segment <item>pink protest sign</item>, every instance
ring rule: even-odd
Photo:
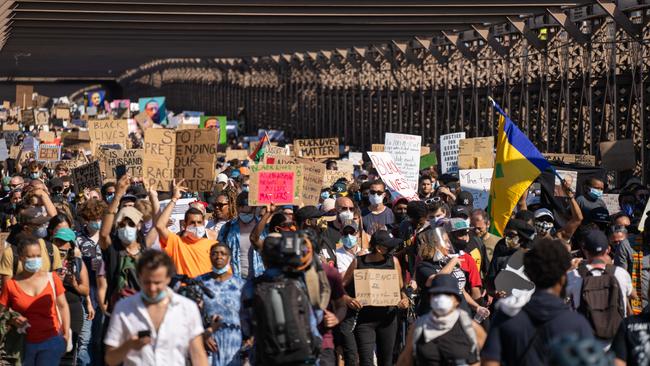
[[[258,164],[251,167],[250,187],[249,202],[251,206],[274,204],[297,204],[301,201],[303,173],[301,164],[275,164],[271,165],[263,164]]]

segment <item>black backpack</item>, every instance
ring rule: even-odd
[[[313,336],[310,325],[311,307],[309,297],[302,282],[298,279],[283,276],[270,280],[262,276],[254,280],[255,288],[253,302],[253,323],[256,346],[256,359],[259,364],[268,365],[288,365],[296,363],[306,363],[315,362],[321,345],[321,339]]]
[[[599,269],[588,270],[587,265],[582,265],[578,268],[578,272],[583,280],[581,292],[580,305],[577,310],[586,317],[594,330],[595,335],[602,339],[612,339],[616,333],[623,318],[624,312],[620,286],[614,274],[616,268],[612,265],[608,263],[601,276],[594,276],[592,272]]]

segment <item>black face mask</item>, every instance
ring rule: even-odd
[[[401,223],[407,216],[406,214],[399,213],[395,213],[394,215],[396,224],[397,223]]]
[[[453,245],[457,252],[460,251],[465,251],[466,247],[467,247],[468,243],[467,241],[461,240],[452,236],[450,239]]]

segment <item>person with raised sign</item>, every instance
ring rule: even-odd
[[[400,292],[400,301],[394,306],[375,306],[362,304],[355,296],[355,289],[354,272],[358,269],[371,269],[394,270],[398,273],[399,288],[404,289],[399,262],[393,256],[394,251],[401,245],[402,241],[391,237],[388,231],[380,230],[373,234],[370,243],[370,253],[354,259],[350,265],[344,277],[343,283],[347,293],[344,297],[348,309],[348,317],[356,317],[356,325],[354,332],[357,344],[359,357],[359,366],[370,366],[374,364],[373,351],[376,350],[377,366],[388,366],[393,364],[392,360],[397,330],[397,308],[404,309],[408,307],[409,303],[408,297],[404,291]]]
[[[184,221],[184,228],[182,232],[177,235],[169,230],[167,226],[176,203],[188,189],[183,185],[184,179],[177,183],[174,179],[172,185],[171,200],[156,220],[155,227],[158,233],[161,246],[166,253],[172,258],[178,274],[196,277],[210,271],[212,267],[209,253],[211,246],[217,241],[206,238],[205,219],[203,212],[195,208],[190,208],[185,212]]]

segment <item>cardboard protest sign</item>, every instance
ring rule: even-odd
[[[281,205],[285,204],[298,205],[302,198],[303,168],[301,164],[290,165],[286,164],[257,164],[251,166],[249,204],[252,206],[259,206],[271,204]]]
[[[290,156],[290,151],[285,147],[280,147],[271,145],[266,147],[265,152],[266,153],[277,155],[281,155]]]
[[[578,177],[578,172],[576,171],[557,170],[557,173],[570,185],[573,192],[576,192]],[[562,182],[561,182],[559,177],[556,176],[554,186],[554,197],[567,197],[562,186]]]
[[[70,109],[62,107],[57,107],[55,111],[55,117],[58,119],[66,120],[70,120],[71,115],[70,114]]]
[[[349,152],[348,155],[348,160],[352,162],[356,165],[361,165],[363,161],[363,153],[359,152]]]
[[[309,139],[300,139],[294,140],[294,154],[298,157],[321,158],[339,158],[339,141],[337,136],[333,138]]]
[[[490,191],[490,187],[493,171],[492,167],[487,169],[459,170],[459,181],[462,191],[466,191],[471,193],[474,201],[473,206],[476,208],[487,208]]]
[[[336,183],[339,179],[344,178],[349,182],[353,181],[354,179],[353,173],[343,170],[325,170],[324,175],[323,183],[323,187],[330,187]]]
[[[442,174],[449,173],[454,173],[458,171],[458,165],[459,143],[460,140],[465,139],[465,132],[461,132],[457,133],[453,133],[440,136],[441,165],[441,170]]]
[[[0,161],[4,161],[8,159],[9,157],[9,153],[5,139],[0,139]]]
[[[152,121],[157,124],[166,124],[167,113],[166,110],[165,97],[146,97],[144,98],[140,98],[138,102],[139,106],[139,111]]]
[[[93,154],[96,154],[98,146],[117,144],[127,147],[128,146],[128,120],[100,120],[94,119],[88,121],[88,128]]]
[[[393,160],[391,154],[384,152],[367,152],[375,168],[386,185],[389,189],[408,199],[409,201],[414,200],[419,200],[417,192],[413,189]]]
[[[610,215],[614,215],[622,211],[619,202],[619,194],[603,194],[601,198],[605,203],[607,208]]]
[[[22,109],[27,108],[32,106],[32,98],[34,90],[32,85],[24,85],[16,84],[16,97],[15,102],[18,107]]]
[[[410,182],[413,190],[417,190],[419,174],[420,148],[422,137],[417,135],[400,134],[392,133],[385,133],[385,140],[384,151],[390,154],[397,165],[408,182]]]
[[[428,168],[433,166],[437,166],[438,163],[437,158],[436,152],[431,152],[420,157],[420,163],[419,168],[420,170]]]
[[[595,155],[562,154],[548,153],[543,153],[543,155],[547,160],[559,162],[567,164],[576,164],[586,166],[595,166]]]
[[[2,104],[3,108],[4,109],[9,110],[11,107],[11,103],[12,102],[4,100]]]
[[[39,131],[38,136],[39,140],[43,143],[49,143],[53,142],[58,139],[54,131]]]
[[[299,163],[303,166],[303,180],[301,206],[313,205],[316,206],[319,202],[321,190],[323,186],[323,181],[325,170],[325,166],[323,163],[315,162],[304,159],[297,158]]]
[[[493,135],[488,137],[484,137],[465,139],[459,140],[458,169],[472,169],[493,168],[494,164],[494,139]]]
[[[383,144],[372,144],[371,147],[371,151],[374,152],[384,152],[385,150],[385,145]],[[430,147],[428,146],[421,146],[420,149],[420,155],[425,155],[430,153]]]
[[[211,191],[216,178],[217,141],[218,135],[218,131],[209,129],[198,130],[181,130],[176,132],[176,142],[174,176],[177,180],[186,179],[184,184],[190,191],[197,192]]]
[[[396,306],[401,299],[401,294],[399,282],[399,273],[394,269],[354,269],[354,278],[355,292],[354,297],[364,306]]]
[[[86,188],[98,188],[102,186],[102,181],[101,172],[99,164],[97,160],[91,163],[83,165],[72,170],[72,178],[74,183],[74,187],[77,193],[82,192]]]
[[[16,123],[4,123],[2,126],[2,131],[9,131],[11,132],[16,131],[20,131],[20,126]]]
[[[142,167],[143,169],[143,149],[124,149],[120,150],[112,149],[102,149],[101,154],[101,167],[106,179],[115,179],[117,178],[115,169],[119,166],[126,166],[126,173],[133,177],[139,178],[143,176]]]
[[[9,156],[12,159],[17,159],[17,158],[21,151],[22,147],[23,146],[10,146],[9,151],[10,151]]]
[[[34,110],[32,109],[24,109],[26,110],[21,110],[20,117],[20,121],[26,126],[34,125],[35,123],[35,119]]]
[[[230,161],[236,159],[240,161],[244,161],[248,160],[248,151],[244,149],[233,149],[227,148],[226,151],[226,161]]]
[[[282,154],[275,154],[266,152],[262,160],[265,164],[297,164],[297,158],[290,156]]]
[[[176,142],[176,134],[173,130],[165,129],[148,129],[145,133],[143,155],[144,162],[143,167],[143,177],[147,187],[153,188],[159,191],[166,191],[170,189],[174,176]]]
[[[604,168],[615,171],[622,171],[634,169],[636,166],[636,157],[634,147],[634,143],[632,139],[628,139],[624,140],[621,140],[602,142],[600,144],[601,161]]]
[[[49,113],[47,109],[40,108],[35,111],[35,124],[38,125],[48,125],[49,121]]]
[[[57,161],[61,160],[61,145],[45,144],[40,144],[38,148],[37,155],[37,160],[42,161]]]

